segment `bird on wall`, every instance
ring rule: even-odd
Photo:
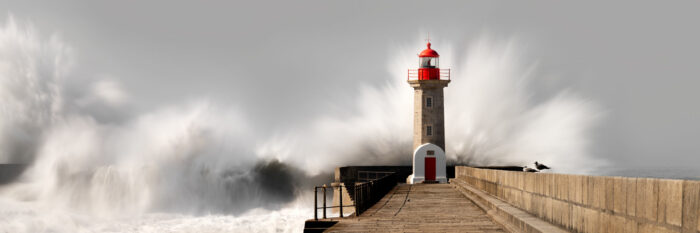
[[[530,168],[526,166],[524,166],[523,169],[524,172],[530,172],[534,173],[535,172],[540,172],[536,169]]]
[[[551,168],[543,164],[539,163],[538,162],[537,160],[535,163],[536,169],[540,170],[549,169]]]

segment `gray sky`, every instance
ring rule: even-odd
[[[556,77],[554,81],[534,87],[541,92],[570,88],[598,103],[607,113],[594,139],[594,153],[616,163],[634,166],[649,166],[659,162],[672,166],[689,166],[700,163],[700,103],[699,82],[700,1],[602,1],[598,2],[530,1],[503,2],[499,1],[245,1],[12,1],[2,0],[0,8],[20,20],[29,20],[44,34],[56,33],[77,51],[80,72],[90,75],[108,75],[119,80],[143,109],[158,105],[183,101],[193,97],[206,96],[221,102],[238,105],[260,125],[266,125],[270,131],[282,126],[305,121],[309,116],[334,107],[340,109],[352,106],[354,94],[360,84],[381,85],[390,80],[387,65],[396,46],[416,44],[416,52],[423,47],[421,35],[429,32],[434,39],[452,41],[455,51],[463,51],[469,42],[485,33],[501,37],[517,37],[527,45],[527,58],[537,62],[539,75],[543,77]]]

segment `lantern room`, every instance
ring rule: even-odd
[[[439,68],[439,55],[435,50],[431,49],[431,43],[427,43],[427,49],[423,50],[419,55],[419,67],[422,68]]]
[[[418,54],[419,60],[419,69],[410,69],[408,72],[408,80],[449,80],[450,73],[449,75],[450,69],[439,69],[439,55],[436,51],[431,48],[431,43],[427,42],[427,48],[422,51]]]

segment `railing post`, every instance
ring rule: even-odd
[[[359,216],[361,214],[362,210],[363,203],[362,200],[362,184],[361,184],[357,186],[357,215]]]
[[[317,198],[317,188],[319,187],[314,187],[314,218],[317,222],[318,220],[318,210],[317,205],[318,207]]]
[[[326,185],[324,184],[322,188],[323,192],[323,219],[326,219]]]
[[[340,185],[338,186],[339,194],[339,210],[340,218],[343,218],[343,199],[342,195],[343,191],[342,187],[344,187]]]
[[[360,196],[361,210],[364,211],[365,203],[365,194],[364,192],[365,188],[365,184],[367,183],[363,183],[362,185],[361,183],[360,190],[360,194],[361,194]]]
[[[369,186],[368,187],[367,191],[370,202],[374,202],[374,198],[371,194],[372,189],[374,186],[374,181],[371,181]]]
[[[359,216],[358,211],[359,211],[358,204],[358,191],[357,186],[355,183],[353,188],[354,190],[353,197],[354,195],[354,201],[355,215],[358,216]]]

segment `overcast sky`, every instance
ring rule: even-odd
[[[700,2],[696,1],[508,1],[247,1],[243,2],[227,1],[13,1],[1,0],[2,21],[12,14],[18,20],[30,21],[44,35],[57,34],[76,51],[81,74],[117,78],[141,108],[184,101],[194,97],[207,97],[223,103],[237,105],[258,124],[268,127],[265,131],[300,122],[330,106],[341,108],[352,105],[355,91],[362,85],[382,85],[391,80],[388,65],[396,47],[415,45],[416,53],[423,47],[423,35],[429,32],[434,41],[450,41],[453,50],[463,51],[471,41],[485,34],[505,38],[516,38],[526,45],[527,53],[522,59],[536,61],[539,76],[550,81],[535,87],[538,91],[569,88],[594,101],[606,112],[594,139],[594,153],[618,164],[645,166],[661,163],[673,166],[689,166],[700,163],[700,92],[700,44]]]

